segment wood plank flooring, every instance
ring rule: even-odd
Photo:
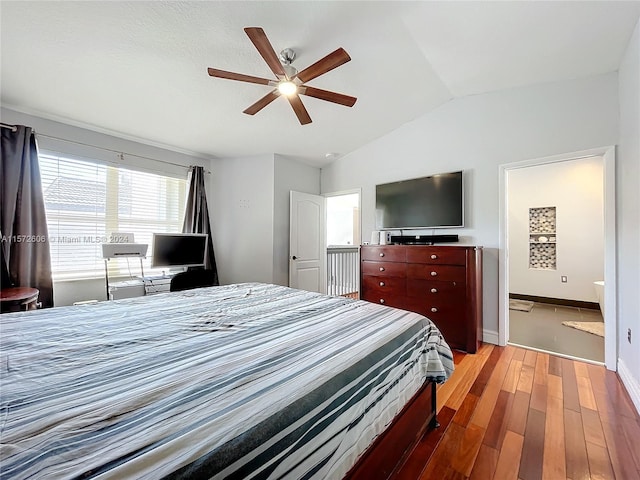
[[[449,380],[438,387],[437,402],[439,428],[428,433],[416,447],[394,480],[619,480],[640,480],[640,419],[617,375],[602,367],[511,346],[502,347],[484,344],[475,355],[454,352],[456,370]]]

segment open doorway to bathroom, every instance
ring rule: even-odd
[[[605,362],[604,316],[603,295],[599,287],[604,278],[605,259],[604,240],[604,162],[600,155],[511,169],[506,172],[506,191],[508,210],[508,245],[509,343],[594,362]]]

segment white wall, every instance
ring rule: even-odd
[[[604,279],[604,226],[603,203],[603,160],[600,156],[515,169],[508,172],[509,244],[509,293],[594,302],[598,301],[593,282]],[[529,269],[529,208],[556,206],[556,248],[557,270]],[[567,283],[560,282],[563,275],[568,277]]]
[[[320,194],[320,169],[296,161],[276,154],[275,156],[274,177],[274,228],[273,251],[273,283],[289,286],[289,258],[290,190],[313,194]]]
[[[4,123],[26,125],[36,129],[39,148],[66,154],[81,156],[98,160],[115,163],[140,170],[168,175],[187,176],[189,165],[199,165],[210,171],[216,160],[200,158],[128,140],[78,127],[7,109],[1,107],[0,115]],[[69,305],[76,301],[93,299],[104,300],[106,296],[105,278],[98,278],[81,281],[54,281],[54,302],[56,306]],[[123,157],[119,158],[118,152],[126,152]],[[210,191],[211,183],[205,187]],[[118,281],[115,277],[109,281]]]
[[[274,158],[272,154],[251,157],[224,159],[219,161],[213,171],[212,210],[215,250],[219,276],[221,284],[257,281],[271,283],[273,278],[274,201]]]
[[[321,170],[279,155],[267,154],[258,156],[220,160],[214,170],[213,199],[214,244],[220,280],[224,284],[255,281],[288,285],[289,229],[289,195],[290,189],[319,195]]]
[[[369,239],[374,226],[375,184],[460,169],[466,172],[466,228],[458,230],[444,230],[439,233],[459,233],[465,242],[484,246],[484,329],[497,333],[498,321],[499,165],[613,144],[617,142],[618,122],[617,75],[613,73],[586,79],[538,85],[455,99],[350,154],[346,155],[322,171],[322,192],[362,188],[362,239]]]
[[[630,393],[640,413],[640,221],[640,57],[640,22],[639,20],[623,58],[619,72],[619,94],[620,126],[619,147],[617,153],[617,199],[618,285],[617,295],[619,326],[619,369],[620,375]],[[632,328],[632,343],[627,342],[627,331]]]

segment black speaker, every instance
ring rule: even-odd
[[[454,243],[459,241],[459,236],[456,234],[452,234],[448,235],[409,235],[391,236],[391,244],[416,245],[431,245],[437,243]]]

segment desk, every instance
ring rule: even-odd
[[[136,297],[146,295],[150,295],[158,293],[169,292],[171,280],[175,274],[170,273],[165,275],[146,276],[124,281],[111,283],[109,285],[109,300],[115,300]]]
[[[39,294],[39,290],[28,287],[15,287],[11,288],[0,289],[0,312],[13,311],[24,309],[27,310],[32,307],[35,307]]]

